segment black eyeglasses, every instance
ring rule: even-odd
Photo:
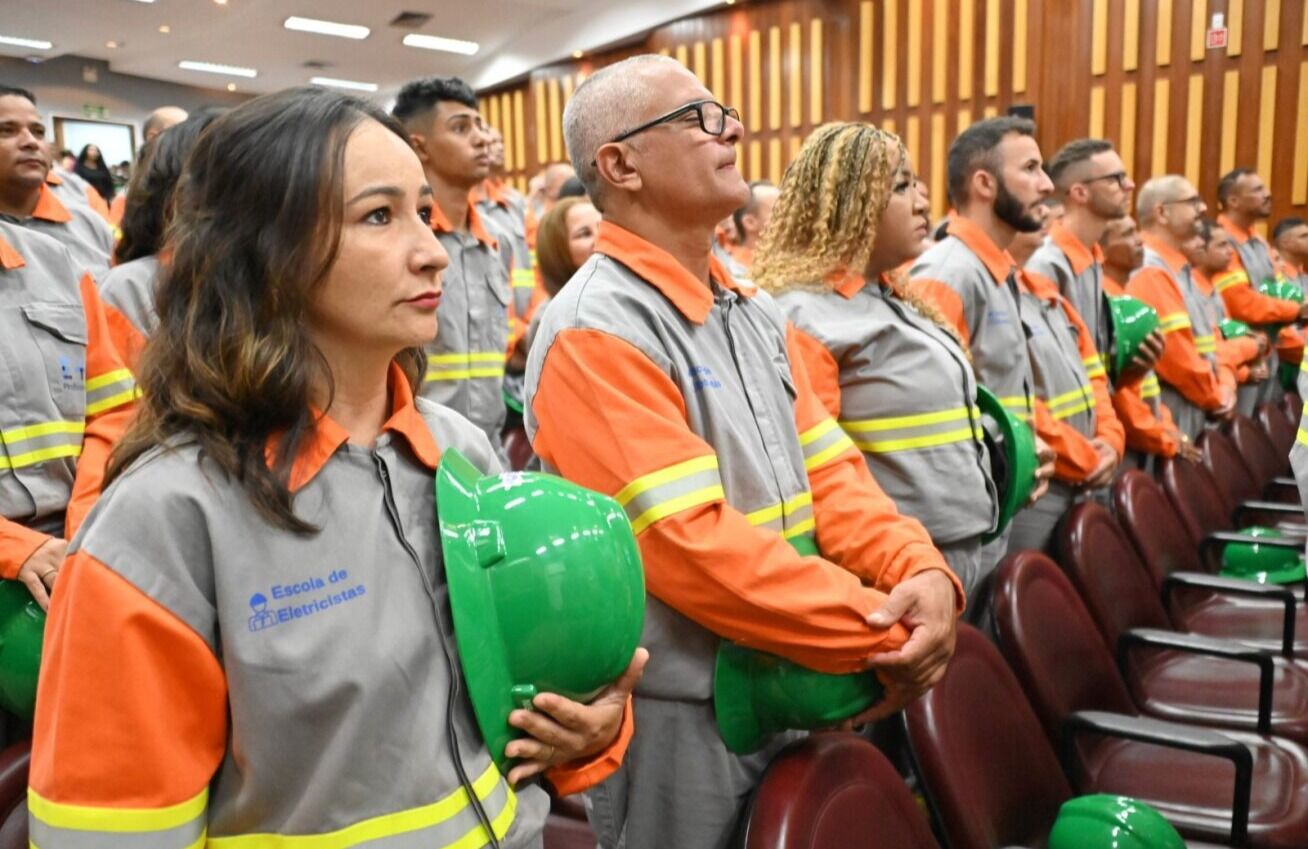
[[[1119,171],[1091,178],[1086,179],[1080,182],[1088,184],[1100,181],[1112,180],[1116,182],[1119,188],[1124,189],[1128,178],[1127,172],[1123,171]]]
[[[1197,210],[1199,210],[1206,205],[1200,195],[1195,195],[1191,197],[1167,201],[1162,202],[1160,205],[1188,204]]]
[[[727,116],[739,123],[740,115],[737,109],[729,107],[712,100],[701,100],[684,105],[648,122],[626,131],[611,139],[609,143],[619,142],[657,126],[677,119],[691,112],[696,113],[701,130],[710,136],[719,136],[725,131]]]

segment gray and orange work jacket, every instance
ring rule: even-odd
[[[13,579],[29,556],[52,537],[68,538],[97,498],[109,452],[129,423],[136,394],[134,378],[119,355],[103,304],[90,277],[78,269],[67,249],[49,237],[0,220],[0,577]]]
[[[976,540],[994,527],[998,515],[997,496],[976,402],[976,379],[966,355],[955,337],[896,294],[887,280],[870,283],[860,274],[835,276],[821,287],[789,287],[776,295],[776,302],[793,324],[798,348],[816,394],[861,451],[874,478],[902,513],[921,521],[937,545]]]
[[[64,246],[72,256],[79,273],[88,273],[98,282],[110,268],[115,239],[111,226],[87,205],[74,203],[67,205],[60,201],[47,183],[42,183],[37,202],[30,216],[21,220],[3,215],[3,219],[49,236]]]
[[[296,515],[319,530],[300,535],[273,525],[260,514],[238,482],[222,473],[184,438],[145,454],[107,489],[71,549],[52,604],[38,695],[29,796],[31,842],[42,849],[159,849],[295,847],[299,849],[468,849],[488,844],[482,814],[506,849],[537,846],[549,800],[535,785],[515,793],[494,766],[461,683],[436,518],[434,475],[443,449],[456,448],[487,473],[499,466],[486,436],[459,414],[412,395],[404,372],[394,365],[389,376],[393,410],[373,448],[350,444],[345,430],[324,415],[298,451],[289,480]],[[555,768],[548,775],[563,794],[587,788],[617,769],[632,731],[629,711],[616,742],[589,761]]]
[[[961,609],[963,593],[922,525],[898,512],[870,475],[861,454],[814,393],[783,316],[768,294],[736,283],[716,259],[709,259],[711,282],[698,278],[659,247],[606,219],[593,254],[546,310],[528,360],[525,420],[535,450],[547,470],[618,499],[630,517],[643,558],[649,600],[643,642],[652,655],[637,695],[700,703],[712,698],[715,653],[722,639],[781,655],[818,671],[851,672],[865,669],[871,655],[901,647],[908,634],[901,625],[872,630],[865,621],[898,583],[926,570],[939,569],[952,577]],[[805,537],[814,541],[822,556],[801,556],[789,543]]]

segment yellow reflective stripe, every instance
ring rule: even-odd
[[[501,368],[487,368],[429,373],[425,375],[424,382],[460,380],[483,378],[500,377],[504,375],[506,369]]]
[[[1308,447],[1308,431],[1305,431],[1301,426],[1297,432],[1297,441],[1302,444]]]
[[[624,507],[638,495],[653,488],[699,472],[718,468],[718,457],[714,454],[710,454],[688,460],[642,476],[631,482],[614,496],[615,500]]]
[[[71,805],[50,801],[29,787],[28,792],[29,815],[55,828],[84,831],[117,832],[139,832],[162,831],[178,828],[205,814],[208,797],[207,787],[191,799],[172,806],[152,809],[130,808],[111,808]]]
[[[1069,403],[1077,402],[1083,400],[1087,394],[1093,392],[1093,388],[1089,386],[1083,386],[1076,389],[1061,394],[1047,400],[1046,405],[1051,408],[1063,406]]]
[[[1057,420],[1062,420],[1082,412],[1089,410],[1091,406],[1087,401],[1083,401],[1077,405],[1072,407],[1063,408],[1056,410],[1051,410],[1051,417]]]
[[[1233,286],[1243,284],[1249,284],[1249,279],[1246,273],[1242,270],[1237,270],[1218,276],[1214,282],[1214,287],[1216,291],[1220,293]]]
[[[756,510],[746,514],[746,519],[754,526],[768,523],[782,517],[791,515],[800,509],[812,504],[812,492],[805,492],[783,503],[776,504]]]
[[[1160,393],[1160,385],[1156,374],[1151,372],[1146,378],[1141,381],[1140,388],[1140,395],[1142,399],[1146,399],[1158,396]]]
[[[1177,330],[1191,327],[1191,324],[1188,313],[1173,313],[1161,318],[1159,328],[1164,334],[1172,332]]]
[[[430,365],[455,364],[483,362],[496,362],[503,361],[505,357],[504,352],[462,352],[460,353],[438,354],[429,354],[427,360]]]
[[[698,505],[726,499],[722,485],[718,484],[703,488],[659,503],[651,507],[632,520],[632,532],[637,535],[654,523],[666,517]]]
[[[54,459],[80,456],[83,448],[79,445],[61,445],[39,450],[14,455],[7,457],[0,457],[0,470],[21,468]]]
[[[843,420],[838,423],[845,431],[857,433],[882,431],[936,424],[967,419],[969,415],[969,409],[965,407],[929,413],[864,420]]]
[[[1214,353],[1216,350],[1216,340],[1214,335],[1207,335],[1203,336],[1194,336],[1195,346],[1199,353]]]
[[[1106,370],[1102,358],[1097,354],[1089,357],[1083,358],[1083,365],[1086,369],[1087,375],[1090,379],[1106,375]]]
[[[1030,413],[1030,400],[1026,395],[1020,396],[1004,396],[997,399],[1001,404],[1011,412],[1026,413]]]
[[[88,416],[96,414],[132,401],[141,396],[141,391],[136,386],[93,403],[88,404],[85,411]]]
[[[535,276],[531,269],[521,268],[514,268],[511,277],[511,285],[515,288],[534,288],[535,284]]]
[[[469,807],[469,798],[465,789],[461,787],[430,805],[372,818],[333,832],[303,835],[256,834],[208,839],[208,849],[343,849],[438,825]],[[515,817],[517,797],[506,785],[507,799],[505,806],[491,823],[497,838],[503,837]],[[478,825],[455,841],[435,849],[478,849],[488,842],[483,827]],[[492,763],[482,775],[473,782],[473,790],[479,800],[486,799],[502,779]]]
[[[782,535],[784,539],[792,539],[796,537],[804,535],[814,530],[816,525],[815,518],[811,517],[798,523],[794,526],[783,530]]]
[[[891,440],[871,441],[854,440],[855,446],[867,453],[887,453],[911,449],[937,446],[972,440],[977,437],[972,427],[923,436]]]
[[[803,433],[799,436],[801,446],[807,446],[827,433],[832,429],[839,426],[834,419],[828,418],[816,426]]]
[[[85,426],[83,422],[67,421],[53,421],[4,431],[0,431],[0,441],[7,443],[13,443],[41,436],[56,434],[83,434]]]
[[[855,446],[853,441],[842,432],[839,438],[831,445],[819,452],[805,459],[805,471],[811,471],[819,467],[848,449]]]
[[[104,374],[88,378],[85,384],[85,391],[89,393],[116,382],[133,380],[132,372],[128,369],[124,368],[111,371]]]

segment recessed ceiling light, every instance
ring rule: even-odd
[[[316,76],[309,79],[311,84],[330,87],[353,90],[371,92],[376,92],[378,89],[378,84]]]
[[[583,51],[577,50],[572,53],[572,58],[579,59],[583,58]]]
[[[226,90],[230,92],[235,92],[237,87],[235,83],[228,83],[226,86]]]
[[[157,0],[136,0],[136,2],[138,2],[148,4],[152,4]]]
[[[228,4],[228,0],[214,0],[215,4],[224,6]]]
[[[105,46],[109,49],[117,49],[120,45],[116,40],[111,40],[106,42]]]
[[[53,47],[53,43],[49,41],[6,36],[0,35],[0,44],[43,50],[48,50]]]
[[[162,25],[157,29],[161,33],[167,34],[171,32],[171,29],[169,25]]]
[[[346,24],[323,20],[294,16],[286,18],[283,25],[286,29],[358,40],[367,38],[371,32],[367,26]]]
[[[256,78],[258,72],[254,69],[206,62],[190,60],[183,60],[178,63],[178,67],[182,69],[210,73],[249,78]]]
[[[475,42],[411,33],[403,38],[402,43],[406,46],[432,50],[456,53],[464,55],[475,55],[479,49],[479,44]]]

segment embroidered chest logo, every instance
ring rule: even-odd
[[[992,310],[986,312],[986,320],[992,324],[1007,324],[1011,322],[1011,317],[1009,311],[1005,310]]]
[[[296,583],[273,585],[270,590],[271,600],[263,592],[256,592],[249,599],[251,614],[248,619],[248,629],[251,633],[262,631],[295,620],[312,616],[332,610],[366,595],[366,586],[361,582],[353,582],[346,569],[334,569],[324,577],[314,576]]]
[[[85,365],[84,361],[75,362],[66,356],[59,356],[59,365],[61,389],[67,391],[84,391],[85,381]]]
[[[718,389],[722,388],[722,384],[713,374],[712,370],[706,366],[692,366],[690,370],[690,375],[693,382],[693,386],[696,391],[701,391],[705,389]]]

